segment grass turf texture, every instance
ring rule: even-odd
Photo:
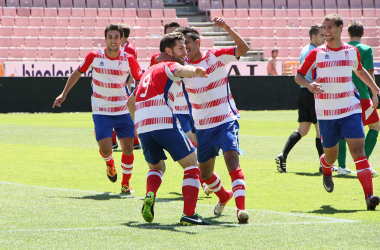
[[[322,186],[322,177],[318,170],[319,163],[315,143],[314,129],[294,147],[287,160],[288,174],[277,173],[274,157],[281,152],[288,137],[298,126],[296,111],[265,111],[261,112],[242,112],[240,135],[240,144],[245,153],[240,159],[246,180],[246,207],[250,214],[250,224],[238,226],[234,201],[229,202],[222,216],[214,216],[213,208],[217,201],[216,195],[208,197],[200,191],[197,212],[214,225],[206,227],[186,227],[179,224],[183,206],[181,191],[183,172],[180,166],[169,158],[165,175],[157,195],[154,223],[145,223],[141,215],[142,199],[145,195],[147,167],[141,150],[135,151],[134,169],[131,184],[137,193],[127,198],[119,195],[122,172],[120,166],[121,150],[114,153],[119,179],[116,184],[111,183],[106,177],[106,167],[98,152],[98,148],[94,137],[91,113],[59,114],[0,114],[0,157],[1,161],[0,176],[0,207],[1,211],[0,230],[0,249],[104,249],[137,248],[160,249],[177,248],[222,249],[266,249],[270,248],[305,249],[378,249],[377,238],[380,232],[380,211],[367,211],[361,186],[355,175],[334,178],[336,188],[332,194],[327,193]],[[226,189],[231,189],[231,182],[222,158],[218,157],[215,169]],[[380,155],[377,145],[370,159],[374,168],[379,172],[378,164]],[[377,176],[373,180],[375,194],[380,195],[380,181]],[[351,156],[347,156],[348,168],[355,169]]]

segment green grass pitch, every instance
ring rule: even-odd
[[[91,113],[39,114],[0,114],[0,212],[0,249],[379,249],[380,211],[367,211],[361,186],[355,175],[334,178],[335,190],[331,194],[324,191],[321,175],[318,171],[319,163],[315,143],[315,133],[314,129],[293,148],[287,160],[288,174],[277,173],[274,159],[281,151],[289,135],[298,127],[296,111],[271,111],[241,112],[239,137],[241,147],[246,153],[239,159],[246,179],[246,207],[250,215],[249,225],[238,225],[236,217],[236,209],[233,199],[229,202],[222,216],[215,216],[212,209],[217,201],[216,195],[206,196],[201,190],[196,211],[214,225],[186,227],[179,224],[183,206],[181,191],[183,169],[168,156],[167,169],[158,193],[153,223],[146,223],[141,216],[142,199],[145,195],[147,167],[141,150],[135,151],[135,161],[131,185],[137,191],[133,196],[125,197],[119,195],[121,178],[120,150],[114,153],[119,179],[117,183],[111,183],[106,176],[106,167],[99,154],[94,135]],[[231,189],[231,182],[222,158],[218,156],[215,169],[226,189]],[[379,172],[379,145],[370,158],[373,168]],[[373,179],[375,194],[380,195],[380,179],[376,175]],[[348,168],[355,170],[352,158],[347,156]]]

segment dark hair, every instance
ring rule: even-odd
[[[343,21],[342,17],[338,14],[334,13],[331,13],[324,17],[323,21],[329,20],[333,20],[336,26],[339,27],[341,25],[343,25]]]
[[[167,23],[164,25],[164,34],[166,34],[167,29],[173,27],[178,27],[178,28],[182,26],[177,22],[175,21],[171,21]]]
[[[317,36],[319,32],[319,28],[322,28],[322,25],[320,24],[315,24],[311,26],[309,31],[309,35],[310,39],[312,39],[312,35],[313,35]]]
[[[178,40],[186,41],[185,40],[184,35],[181,33],[177,32],[173,32],[173,33],[166,34],[161,38],[160,43],[160,52],[165,52],[166,47],[167,48],[170,48],[172,51],[176,44],[177,39]]]
[[[200,37],[199,33],[196,29],[188,27],[181,27],[177,29],[176,28],[175,32],[180,32],[184,35],[186,35],[194,41],[198,39],[200,39]]]
[[[107,38],[107,35],[108,31],[115,30],[119,31],[120,33],[120,38],[124,37],[123,36],[123,31],[119,25],[117,24],[113,24],[115,23],[111,24],[110,24],[106,27],[105,32],[105,38]]]
[[[270,52],[272,53],[277,51],[278,53],[278,49],[274,49]]]
[[[355,20],[357,21],[352,21],[348,27],[349,36],[353,37],[357,37],[361,38],[363,36],[364,30],[363,24],[359,21]]]
[[[128,25],[121,23],[119,23],[119,25],[121,28],[123,32],[123,36],[126,38],[129,38],[130,32],[130,27]]]

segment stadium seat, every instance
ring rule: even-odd
[[[149,27],[148,30],[149,37],[155,37],[153,38],[160,37],[161,37],[163,33],[162,29],[160,26],[159,28],[155,27]]]
[[[348,9],[338,9],[338,13],[341,17],[345,19],[345,18],[349,18],[351,17],[350,12],[350,10]]]
[[[103,17],[107,18],[111,17],[111,9],[109,8],[99,8],[98,11],[98,17]]]
[[[65,62],[66,60],[71,61],[73,59],[78,59],[79,57],[79,50],[76,48],[65,48],[66,55]]]
[[[124,9],[125,7],[125,1],[116,0],[112,0],[112,2],[113,8],[117,8]]]
[[[137,18],[136,21],[136,26],[139,27],[149,27],[149,19],[147,18]]]
[[[163,9],[151,9],[151,17],[154,18],[162,18],[164,17],[163,13]]]
[[[372,48],[373,50],[373,56],[376,57],[380,57],[380,48],[378,47],[374,47]]]
[[[86,0],[87,6],[86,4],[87,8],[99,8],[99,1],[97,0]]]
[[[235,1],[236,0],[223,0],[223,5],[225,9],[234,9],[236,8]]]
[[[300,9],[299,0],[288,0],[287,3],[288,10],[289,9]]]
[[[25,26],[25,27],[29,26],[29,18],[27,17],[15,17],[15,26]]]
[[[363,7],[363,17],[376,17],[376,13],[375,9],[371,8],[372,9],[368,8],[366,8],[364,9]]]
[[[25,47],[34,48],[38,47],[39,41],[37,37],[25,37]]]
[[[147,35],[147,27],[136,27],[134,28],[135,36],[138,37],[146,37]]]
[[[86,5],[86,0],[72,0],[73,2],[73,8],[84,8],[88,7]]]
[[[44,11],[44,16],[47,17],[57,17],[58,15],[57,8],[51,7],[49,8],[45,8]]]
[[[284,48],[280,47],[277,47],[277,48],[279,52],[279,58],[285,58],[289,57],[289,48],[285,47]]]
[[[314,19],[319,19],[323,20],[322,19],[325,15],[325,10],[323,9],[313,9],[312,12]],[[321,24],[321,21],[317,21],[320,22]]]
[[[140,18],[149,18],[150,16],[150,9],[146,8],[144,9],[137,9],[137,17]]]
[[[368,36],[367,41],[368,42],[364,43],[372,47],[378,47],[379,45],[379,37],[369,37]]]
[[[350,8],[353,9],[362,9],[362,1],[360,0],[350,0]]]
[[[163,19],[157,18],[149,18],[149,25],[146,27],[153,27],[160,28],[161,26],[161,20]]]
[[[376,27],[366,27],[365,26],[364,31],[363,37],[376,37],[378,36],[377,31],[378,33],[378,28]]]
[[[164,9],[164,4],[163,0],[152,0],[151,5],[152,9]]]
[[[261,18],[262,16],[261,9],[249,9],[249,17],[252,18]]]
[[[0,34],[5,37],[13,36],[12,35],[13,31],[12,27],[2,26],[0,26]]]
[[[276,47],[287,48],[289,47],[289,41],[287,37],[276,37]]]
[[[288,30],[289,37],[300,38],[301,32],[299,27],[289,27]]]
[[[68,35],[68,28],[67,26],[65,27],[55,27],[54,30],[54,36],[57,37],[67,37]]]
[[[287,7],[287,5],[286,0],[274,0],[274,3],[275,9],[281,9],[285,10]]]
[[[30,60],[35,60],[36,57],[37,59],[37,49],[35,48],[24,48],[24,57],[29,59]]]
[[[73,8],[72,7],[71,12],[72,17],[76,17],[83,18],[86,16],[85,13],[85,8]],[[91,12],[91,11],[92,10],[88,10],[86,11],[89,16]]]
[[[222,0],[212,0],[210,1],[211,7],[211,9],[223,9],[223,4]]]
[[[374,0],[375,9],[378,10],[380,9],[380,0]]]
[[[253,37],[262,37],[262,32],[263,28],[259,27],[251,27],[249,28],[250,32],[250,36]]]
[[[248,9],[237,9],[235,11],[237,19],[238,18],[249,18]]]
[[[27,36],[30,37],[38,37],[40,34],[40,27],[28,27],[26,28],[27,32]],[[0,31],[2,33],[0,34],[7,35],[9,34],[3,34],[5,33],[4,31]]]
[[[148,47],[156,48],[156,50],[158,50],[160,43],[160,37],[149,37],[148,40]]]
[[[40,47],[37,49],[38,53],[38,58],[51,58],[51,49],[49,48],[42,48]]]
[[[109,17],[111,18],[107,18],[109,19],[109,23],[122,23],[123,22],[123,18],[119,17]]]
[[[147,51],[148,51],[148,58],[150,58],[156,53],[159,51],[156,46],[154,49],[153,47],[149,47]]]
[[[0,47],[10,47],[11,45],[11,37],[4,37],[0,36]]]
[[[273,28],[269,28],[263,27],[262,30],[262,36],[268,38],[272,38],[272,40],[275,35],[275,30]]]
[[[350,8],[348,0],[337,0],[337,7],[339,12],[339,9],[348,9]]]
[[[71,8],[75,7],[73,5],[73,1],[71,0],[60,0],[60,7],[63,8]]]
[[[299,37],[288,37],[289,46],[292,47],[294,47],[301,48],[302,44],[301,43],[301,38]]]
[[[54,28],[52,27],[42,27],[40,28],[41,30],[40,36],[45,37],[50,37],[50,38],[54,36]]]
[[[300,9],[310,9],[312,8],[311,3],[311,1],[309,0],[300,0]]]
[[[104,40],[105,34],[105,27],[95,27],[94,29],[95,35],[93,36],[98,37],[102,37]]]
[[[275,39],[272,37],[263,37],[263,39],[264,47],[268,47],[273,48],[275,47]]]
[[[52,38],[50,37],[39,37],[39,47],[50,48],[52,45]]]
[[[138,4],[137,0],[126,0],[126,8],[131,8],[138,9],[139,7],[138,8]]]
[[[262,27],[274,27],[274,18],[262,18]]]
[[[137,16],[137,14],[136,9],[132,8],[130,9],[124,9],[124,16],[128,18],[136,18]]]
[[[251,36],[251,29],[246,26],[243,26],[239,28],[236,28],[236,32],[242,37],[245,39],[249,39]]]
[[[111,11],[111,17],[124,17],[124,10],[121,8],[112,8]]]
[[[16,17],[17,15],[17,9],[14,7],[4,7],[2,8],[3,16],[13,17]]]
[[[19,7],[15,10],[17,10],[17,16],[20,17],[29,17],[31,12],[31,11],[30,7]]]
[[[259,37],[251,37],[250,40],[250,49],[260,49],[260,50],[264,47],[264,43],[263,38]]]
[[[43,26],[46,27],[56,27],[57,25],[57,18],[55,17],[44,17],[42,18],[43,22]]]
[[[147,49],[145,48],[136,48],[137,55],[138,59],[146,59],[147,57]]]
[[[302,49],[301,48],[291,47],[289,49],[289,56],[292,57],[299,57]]]
[[[287,19],[288,18],[275,18],[274,21],[275,23],[275,27],[286,27],[288,26]]]
[[[84,18],[83,20],[83,24],[82,22],[83,27],[95,27],[96,25],[96,18],[92,17],[94,18]],[[78,26],[76,27],[80,27],[82,26]]]
[[[108,9],[113,7],[112,4],[111,0],[99,0],[99,8],[108,8]]]
[[[63,59],[66,58],[66,49],[64,48],[52,48],[52,58],[56,59],[59,58]]]
[[[236,8],[239,9],[247,9],[251,8],[249,6],[249,0],[236,0]]]
[[[33,1],[31,0],[19,0],[19,6],[16,7],[33,7]],[[8,0],[7,2],[9,2]]]
[[[69,8],[58,8],[58,16],[61,17],[70,17],[72,16],[71,11],[71,9]]]
[[[3,26],[14,26],[15,22],[15,18],[14,17],[2,16],[4,17],[0,17],[2,27]]]
[[[209,37],[202,37],[202,47],[207,48],[213,48],[214,46],[213,38]]]
[[[136,18],[122,18],[122,22],[125,24],[126,24],[131,27],[137,26],[136,25]]]
[[[84,17],[92,17],[97,18],[98,16],[98,9],[101,12],[103,12],[103,9],[89,8],[84,8]],[[107,11],[108,10],[104,11],[107,12]],[[109,16],[110,15],[106,16],[109,17]]]
[[[147,37],[135,37],[134,39],[134,43],[136,47],[143,48],[144,46],[144,48],[148,46],[148,42]]]
[[[27,27],[18,26],[14,26],[13,29],[13,36],[26,37],[28,32]]]
[[[66,47],[72,48],[76,48],[81,47],[78,45],[80,45],[79,41],[79,37],[67,37],[66,40]]]
[[[9,56],[9,49],[7,48],[1,48],[0,46],[0,58],[8,58]]]
[[[102,48],[106,47],[106,45],[105,38],[103,37],[97,37],[93,38],[93,44],[95,47],[99,47]]]
[[[81,36],[81,28],[79,27],[68,27],[68,36],[71,37],[75,37],[77,38]]]
[[[65,48],[66,46],[66,38],[64,37],[53,37],[53,47],[58,47]]]
[[[215,16],[220,17],[224,16],[223,15],[223,10],[221,9],[211,9],[210,12],[210,19],[214,18]]]
[[[274,16],[275,14],[275,18],[286,18],[288,17],[287,12],[287,10],[285,9],[275,9],[274,12],[275,10]]]
[[[82,27],[83,21],[83,16],[82,18],[78,17],[74,17],[70,18],[70,27]]]
[[[310,9],[300,9],[299,13],[300,18],[308,18],[312,17],[312,10]]]
[[[235,9],[223,9],[223,17],[226,18],[235,18],[236,16]]]
[[[211,7],[211,5],[210,0],[199,0],[198,3],[198,7],[199,11],[210,11]]]
[[[49,8],[58,8],[60,7],[59,2],[59,0],[46,0],[46,7]]]
[[[289,35],[288,28],[286,27],[277,27],[276,25],[276,37],[289,37]]]
[[[20,7],[19,0],[7,0],[6,2],[6,6],[9,7]]]
[[[93,37],[80,37],[79,39],[80,47],[92,47],[94,46],[93,41]]]
[[[96,27],[100,27],[104,28],[108,26],[109,24],[109,18],[97,18],[97,20]]]
[[[265,9],[274,9],[274,1],[272,0],[262,0],[262,8]],[[264,18],[264,15],[263,16]]]
[[[313,17],[308,18],[304,17],[300,19],[301,25],[301,27],[305,27],[309,28],[315,23]]]
[[[336,1],[334,0],[324,0],[325,9],[337,9]]]
[[[288,27],[295,28],[301,27],[300,26],[300,18],[298,17],[294,17],[296,18],[288,18]]]
[[[68,27],[69,25],[69,18],[65,17],[59,17],[61,18],[56,18],[56,26],[59,27]]]
[[[366,17],[364,18],[363,19],[363,23],[364,27],[375,27],[377,26],[376,19],[377,18],[372,17],[374,18],[370,17]]]
[[[140,9],[151,9],[151,4],[150,0],[138,0],[139,8]]]
[[[272,18],[276,17],[274,15],[274,10],[272,9],[263,9],[261,10],[262,14],[262,17],[265,18]]]
[[[176,21],[182,26],[188,26],[188,19],[186,18],[177,18]]]
[[[45,0],[33,0],[33,7],[44,7],[42,8],[46,7],[46,3]]]
[[[9,50],[10,54],[9,52],[9,57],[14,58],[23,58],[24,56],[24,49],[22,48],[14,47],[10,47]]]
[[[248,27],[249,25],[249,19],[247,18],[236,18],[235,23],[236,21],[236,27]]]
[[[81,36],[84,37],[89,37],[91,38],[95,36],[95,28],[85,27],[87,28],[82,28],[81,31]]]

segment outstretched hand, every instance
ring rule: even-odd
[[[222,28],[225,29],[229,28],[228,24],[227,24],[223,18],[219,17],[215,17],[211,20],[214,22],[214,26],[217,26]]]
[[[317,95],[322,93],[325,92],[322,88],[323,87],[319,84],[321,77],[322,76],[318,76],[318,78],[317,78],[311,83],[306,87],[310,90],[309,91],[313,93],[313,94],[317,94]]]
[[[206,74],[206,70],[202,67],[197,67],[196,70],[196,72],[198,76],[203,78],[207,78],[209,76]]]

